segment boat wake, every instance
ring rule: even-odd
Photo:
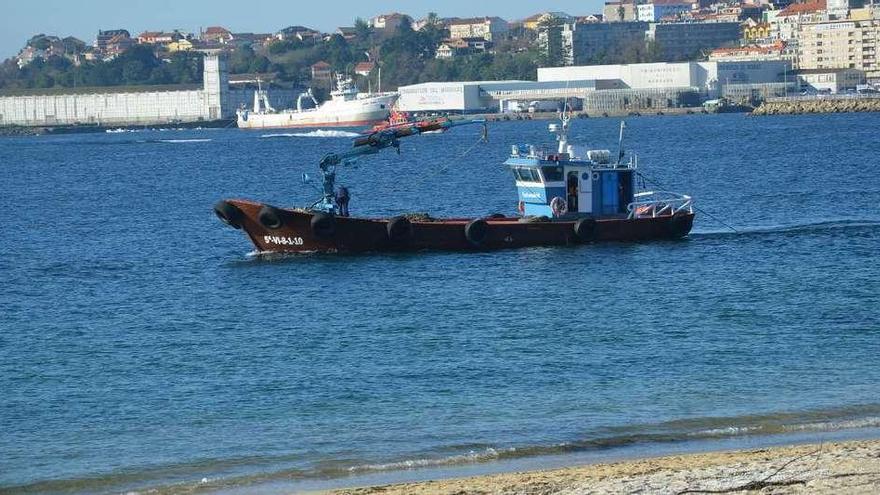
[[[158,132],[181,131],[194,131],[217,130],[222,130],[218,128],[188,127],[164,128],[149,127],[151,128],[120,128],[106,129],[104,132],[108,134],[137,133],[148,132]]]
[[[858,229],[880,227],[880,220],[867,220],[859,219],[857,220],[830,220],[800,224],[745,228],[738,228],[736,232],[729,230],[699,230],[692,231],[688,236],[692,238],[706,238],[740,236],[752,236],[772,234],[806,233],[839,230]]]
[[[320,129],[309,132],[289,133],[268,134],[260,136],[261,139],[282,138],[298,137],[317,138],[348,138],[359,137],[361,134],[354,132],[335,130],[329,130]]]
[[[148,140],[144,142],[149,143],[154,143],[177,144],[200,143],[212,142],[212,139],[161,139],[159,140]]]

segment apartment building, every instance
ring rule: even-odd
[[[579,65],[593,63],[602,60],[610,54],[619,52],[629,45],[643,45],[645,41],[645,35],[649,23],[638,22],[576,23],[563,25],[560,37],[563,61],[564,65]]]
[[[855,69],[863,71],[869,79],[875,80],[880,79],[880,69],[877,58],[878,40],[880,36],[880,19],[837,21],[802,24],[798,32],[798,68],[803,69]]]
[[[716,48],[738,44],[741,37],[741,27],[739,22],[695,23],[651,23],[645,35],[647,40],[656,42],[664,61],[673,61],[697,58]]]

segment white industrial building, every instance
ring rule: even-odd
[[[789,61],[726,62],[716,61],[701,62],[657,63],[606,65],[538,68],[538,82],[552,82],[590,80],[596,81],[597,89],[663,89],[689,87],[696,88],[708,98],[716,98],[722,94],[725,85],[754,85],[784,83],[787,75],[792,69]]]
[[[398,106],[401,111],[414,112],[505,112],[524,107],[513,103],[548,102],[574,99],[586,110],[609,111],[627,109],[660,109],[672,107],[699,105],[699,101],[732,94],[750,96],[776,96],[786,88],[786,79],[793,84],[797,81],[787,61],[725,62],[656,63],[615,65],[573,66],[538,69],[538,81],[431,82],[401,87]]]
[[[146,87],[116,91],[111,87],[88,93],[40,94],[38,89],[33,94],[22,96],[0,96],[0,125],[41,126],[86,125],[140,125],[208,121],[233,118],[240,105],[253,102],[253,90],[243,89],[230,89],[225,58],[211,53],[205,57],[202,88],[163,90]],[[278,108],[291,107],[294,97],[293,92],[289,90],[271,91],[272,104]]]
[[[595,90],[594,81],[583,81],[543,82],[510,80],[506,81],[440,82],[433,82],[399,87],[398,110],[409,112],[432,112],[441,111],[464,112],[504,112],[512,102],[524,102],[561,100],[581,97],[587,92]]]

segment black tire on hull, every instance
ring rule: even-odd
[[[282,214],[280,210],[270,205],[264,205],[260,210],[258,214],[258,219],[261,225],[267,229],[276,230],[283,226]]]
[[[236,206],[226,201],[221,200],[214,205],[214,211],[217,217],[224,223],[236,229],[241,229],[242,226],[241,221],[244,215],[242,211]]]
[[[312,231],[317,237],[326,239],[334,236],[336,232],[335,217],[334,215],[322,212],[314,212],[310,224]]]
[[[581,242],[589,242],[595,238],[596,230],[596,221],[592,218],[580,218],[574,225],[574,232],[577,238]]]
[[[394,244],[405,244],[411,239],[413,231],[411,222],[406,217],[395,217],[388,222],[386,229],[389,240]]]
[[[672,217],[670,221],[670,228],[674,237],[684,237],[689,231],[689,220],[687,216],[683,214],[677,214]]]
[[[481,247],[485,241],[488,235],[489,225],[485,220],[479,219],[474,219],[465,226],[465,236],[469,243],[475,247]]]
[[[504,219],[507,217],[506,216],[500,213],[494,213],[492,214],[491,214],[486,218],[491,219]]]

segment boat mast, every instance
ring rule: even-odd
[[[570,114],[567,110],[568,106],[567,101],[563,104],[563,108],[559,115],[560,119],[560,124],[550,124],[549,127],[550,132],[556,134],[558,143],[558,153],[560,154],[567,153],[568,147],[568,140],[567,136],[570,120],[571,119]]]

